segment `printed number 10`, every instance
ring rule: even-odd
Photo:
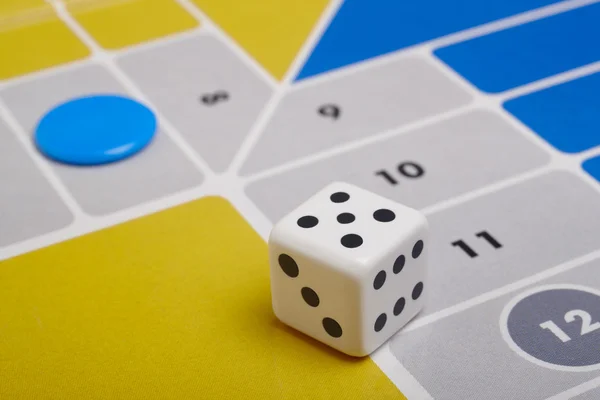
[[[600,329],[600,322],[591,323],[592,319],[588,312],[581,310],[571,310],[565,314],[564,318],[567,323],[574,322],[577,317],[581,320],[581,330],[580,335],[582,336],[596,330]],[[564,343],[570,341],[571,339],[565,332],[552,321],[548,320],[539,325],[541,328],[550,330],[556,337]]]
[[[397,166],[397,170],[399,174],[407,178],[413,179],[422,177],[425,172],[422,166],[416,163],[412,162],[402,162]],[[389,184],[394,185],[398,185],[398,180],[391,174],[385,170],[380,170],[375,172],[375,175],[383,177]]]

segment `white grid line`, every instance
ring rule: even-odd
[[[204,34],[209,34],[216,36],[206,24],[201,24],[198,26],[191,29],[166,36],[164,36],[145,42],[129,45],[118,49],[110,50],[103,49],[104,52],[112,55],[116,59],[121,57],[133,55],[137,53],[148,51],[153,49],[167,46],[173,44],[191,39]]]
[[[540,19],[599,2],[600,0],[566,0],[561,2],[508,17],[475,27],[437,38],[395,51],[370,58],[362,61],[306,78],[294,84],[292,90],[299,90],[311,86],[320,84],[330,80],[336,79],[378,66],[386,65],[408,56],[414,52],[420,52],[424,49],[435,49],[481,36]]]
[[[574,398],[577,396],[585,393],[596,388],[600,387],[600,377],[598,377],[576,386],[566,391],[551,397],[550,397],[545,400],[569,400]]]
[[[264,81],[272,88],[276,87],[278,83],[264,67],[260,64],[240,46],[215,23],[204,13],[189,0],[174,0],[178,3],[191,15],[199,21],[208,30],[217,37],[252,70]]]
[[[487,186],[481,190],[469,193],[459,198],[451,199],[424,210],[425,213],[437,212],[449,207],[490,193],[504,187],[521,183],[554,169],[562,169],[573,173],[589,184],[591,188],[600,193],[600,188],[597,181],[585,173],[580,164],[582,160],[587,154],[564,154],[547,143],[538,135],[503,108],[503,102],[509,99],[540,90],[597,72],[600,68],[600,62],[594,63],[551,76],[498,94],[489,94],[482,92],[443,62],[433,55],[434,48],[430,45],[425,45],[423,49],[447,76],[457,81],[462,81],[462,87],[469,91],[475,98],[475,103],[492,110],[514,125],[523,135],[540,148],[550,154],[552,158],[550,164],[544,167],[494,185]],[[403,332],[409,332],[457,313],[471,308],[516,290],[583,265],[600,258],[600,249],[528,277],[488,292],[434,313],[416,321],[405,328]],[[584,384],[578,388],[588,388]],[[600,385],[599,381],[595,386]]]
[[[188,189],[126,209],[107,215],[100,217],[79,217],[68,227],[22,241],[4,248],[0,249],[0,261],[4,260],[42,248],[69,240],[84,235],[126,222],[180,205],[205,196],[216,195],[220,193],[212,182]]]
[[[422,213],[428,216],[460,205],[482,197],[487,196],[508,188],[549,173],[555,169],[550,163],[549,164],[509,177],[459,195],[443,200],[437,202],[421,209]]]
[[[545,78],[497,94],[490,94],[489,97],[501,104],[505,101],[551,87],[589,75],[600,71],[600,61],[574,68],[574,69]]]
[[[27,139],[30,137],[25,130],[19,123],[6,106],[2,100],[0,100],[0,117],[6,122],[8,126],[31,159],[41,172],[72,214],[75,220],[89,218],[83,211],[77,202],[53,170],[50,165],[34,147],[33,141]]]
[[[226,174],[231,175],[237,175],[240,168],[255,147],[265,129],[285,95],[285,87],[282,85],[275,89],[270,98],[260,112],[258,117],[239,147],[227,169]]]
[[[386,375],[402,392],[408,400],[432,400],[433,398],[419,382],[397,359],[393,354],[390,348],[390,340],[389,340],[372,353],[370,357]]]
[[[294,85],[291,90],[301,90],[305,87],[343,78],[349,75],[378,66],[394,62],[401,58],[410,57],[416,55],[423,56],[473,97],[474,103],[465,109],[455,110],[425,118],[407,125],[363,138],[355,140],[278,165],[241,178],[248,183],[285,172],[318,161],[345,153],[372,143],[387,139],[402,133],[406,133],[418,127],[436,123],[446,119],[448,114],[453,115],[468,112],[470,108],[483,108],[490,109],[498,113],[524,134],[525,137],[540,147],[557,160],[569,157],[557,151],[508,112],[503,109],[502,102],[510,98],[546,88],[600,71],[600,61],[557,74],[547,78],[521,86],[499,94],[486,94],[480,91],[464,78],[434,56],[432,51],[440,45],[440,39],[411,48],[368,60],[354,65],[348,66],[339,71],[335,71],[302,81]],[[485,28],[481,34],[499,30],[516,25],[515,20],[520,23],[545,17],[586,5],[598,2],[598,0],[573,0],[532,11],[491,24],[494,29]],[[457,37],[454,41],[465,40],[470,34],[470,30],[452,35]],[[443,40],[449,40],[446,36]]]
[[[260,139],[264,129],[270,120],[286,93],[290,89],[292,80],[302,65],[305,58],[308,57],[310,51],[335,14],[343,0],[332,0],[323,12],[319,20],[316,24],[313,30],[305,42],[283,78],[281,83],[277,86],[271,98],[267,103],[261,112],[255,123],[242,143],[238,151],[233,158],[228,169],[228,174],[238,174],[239,170]]]
[[[55,66],[46,69],[42,69],[37,71],[0,81],[0,91],[11,87],[20,85],[61,74],[90,64],[94,60],[91,53],[87,57]]]
[[[596,156],[600,156],[600,146],[582,152],[577,155],[574,155],[574,157],[579,159],[581,161],[596,157]]]
[[[289,171],[324,160],[371,145],[413,132],[415,130],[424,128],[468,113],[476,110],[472,103],[447,111],[426,117],[380,133],[369,135],[359,139],[349,141],[340,145],[334,146],[325,150],[314,152],[307,156],[300,157],[294,160],[280,164],[274,167],[268,168],[241,178],[245,184],[247,184]]]
[[[156,114],[165,133],[180,149],[204,176],[208,181],[215,175],[208,165],[193,149],[183,138],[183,137],[151,102],[147,98],[143,92],[135,85],[129,77],[119,69],[114,60],[114,56],[100,47],[91,36],[75,19],[68,11],[63,2],[59,0],[47,0],[55,9],[59,17],[76,35],[93,53],[93,57],[99,62],[103,64],[124,87],[130,93],[148,105]]]
[[[600,260],[600,249],[598,249],[555,266],[527,277],[489,291],[444,309],[440,310],[416,320],[407,326],[400,334],[407,333],[420,328],[439,321],[445,318],[469,309],[523,288],[585,265],[596,260]]]
[[[176,131],[159,115],[162,124],[169,135],[205,176],[207,180],[202,186],[144,204],[106,217],[87,219],[75,201],[50,168],[25,141],[17,122],[5,106],[0,103],[0,115],[16,133],[24,147],[79,220],[84,221],[50,235],[46,235],[0,250],[0,260],[40,247],[44,243],[53,243],[107,226],[141,216],[210,194],[222,195],[230,200],[266,241],[272,224],[243,192],[243,184],[273,174],[282,172],[375,142],[408,132],[418,126],[438,122],[473,109],[472,105],[411,124],[412,129],[404,127],[381,133],[364,141],[360,140],[304,159],[295,163],[270,169],[268,174],[260,173],[243,180],[238,179],[235,174],[258,140],[268,120],[287,91],[299,89],[350,74],[417,53],[427,52],[437,65],[443,65],[431,53],[432,48],[460,41],[596,2],[581,0],[566,1],[420,44],[413,48],[378,57],[343,69],[308,79],[292,86],[290,82],[322,32],[341,4],[341,0],[332,1],[281,83],[277,83],[262,67],[188,0],[176,0],[203,24],[201,28],[111,53],[101,49],[90,36],[72,17],[59,0],[47,0],[55,7],[61,18],[94,53],[91,59],[101,61],[129,91],[142,99],[146,98],[112,60],[116,55],[180,40],[203,30],[216,34],[252,69],[275,89],[275,93],[240,148],[226,176],[221,176],[216,180],[211,170]],[[594,63],[496,95],[484,95],[465,81],[461,84],[476,96],[475,106],[490,107],[519,126],[524,135],[553,155],[549,165],[435,204],[425,209],[425,213],[433,213],[533,178],[558,167],[574,172],[585,179],[600,192],[596,181],[585,173],[580,166],[581,160],[600,154],[600,147],[575,155],[564,155],[547,144],[501,108],[501,103],[504,99],[547,87],[600,70],[600,63]],[[577,267],[600,257],[599,250],[479,296],[425,317],[408,327],[409,331],[478,305],[509,292]],[[407,390],[405,386],[409,383],[409,390],[424,396],[424,390],[397,361],[386,345],[374,354],[373,358],[400,389]],[[34,79],[88,63],[90,58],[0,83],[0,88]],[[582,393],[600,385],[600,377],[556,396],[552,400],[562,399],[566,393]],[[441,70],[454,80],[463,80],[448,67],[442,66]]]

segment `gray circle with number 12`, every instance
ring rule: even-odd
[[[502,314],[500,323],[503,336],[511,348],[521,356],[539,365],[557,370],[580,371],[588,371],[600,369],[600,291],[576,285],[548,285],[527,291],[513,299],[505,308]]]

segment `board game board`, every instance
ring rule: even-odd
[[[600,399],[600,45],[600,2],[579,0],[257,1],[221,0],[1,0],[0,13],[0,399],[461,399]],[[271,310],[266,242],[272,223],[333,179],[350,182],[424,211],[431,225],[429,296],[425,311],[369,357],[358,359],[344,356],[278,323]],[[98,166],[69,166],[47,159],[31,139],[39,120],[56,105],[75,97],[107,93],[128,96],[154,110],[159,130],[149,146],[126,160]]]

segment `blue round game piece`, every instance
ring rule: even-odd
[[[50,158],[67,164],[84,165],[96,165],[114,162],[132,156],[148,145],[154,137],[157,127],[157,121],[152,111],[135,100],[117,95],[95,95],[72,99],[50,110],[40,121],[34,135],[35,144],[41,152]]]

